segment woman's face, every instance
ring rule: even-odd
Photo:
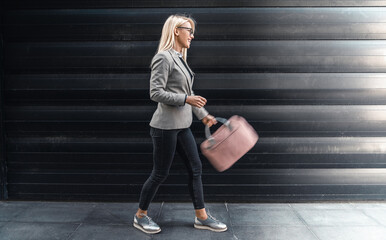
[[[194,35],[190,33],[194,30],[192,30],[191,22],[185,22],[184,24],[177,28],[176,27],[176,31],[175,31],[177,36],[176,37],[178,44],[183,48],[190,48],[191,40],[194,39]]]

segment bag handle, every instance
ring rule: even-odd
[[[205,135],[208,140],[210,144],[207,148],[209,149],[210,148],[216,143],[214,138],[212,136],[210,132],[209,126],[207,125],[205,125]],[[224,118],[219,117],[215,117],[215,119],[219,122],[223,123],[230,131],[232,131],[232,127],[229,120],[228,120]]]

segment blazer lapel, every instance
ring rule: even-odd
[[[187,66],[189,70],[192,74],[192,83],[195,75],[195,74],[191,69],[187,63]]]
[[[189,90],[190,92],[192,88],[193,87],[191,87],[193,79],[190,78],[190,74],[177,55],[178,54],[173,53],[172,49],[171,51],[170,49],[169,52],[173,58],[174,61],[179,67],[184,74],[186,78],[188,84]],[[192,73],[194,79],[194,74],[192,71]],[[190,71],[191,71],[189,67],[188,67]]]

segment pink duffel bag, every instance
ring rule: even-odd
[[[201,143],[200,147],[203,154],[209,161],[217,171],[221,172],[226,170],[229,168],[252,148],[258,140],[258,135],[251,125],[241,116],[235,115],[228,119],[216,117],[216,120],[223,123],[223,125],[217,129],[217,131],[211,135],[208,125],[205,129],[206,140]]]

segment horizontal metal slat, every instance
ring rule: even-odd
[[[385,8],[331,8],[218,8],[214,12],[209,8],[174,9],[178,11],[183,12],[189,11],[199,24],[195,35],[202,40],[214,40],[283,39],[383,39],[386,35],[386,29],[383,16],[386,12]],[[115,40],[158,41],[162,24],[170,14],[169,9],[155,9],[85,9],[79,10],[73,9],[8,11],[5,17],[5,35],[8,41],[20,41],[20,39],[32,41],[95,40],[102,41]]]
[[[210,105],[245,105],[278,104],[282,103],[289,104],[348,104],[352,105],[359,104],[382,104],[386,103],[384,73],[364,73],[360,74],[344,73],[313,73],[309,74],[303,73],[230,73],[226,74],[200,73],[196,75],[194,87],[196,94],[202,95],[208,99]],[[9,104],[44,104],[55,101],[59,104],[67,102],[82,104],[95,104],[97,100],[102,104],[116,105],[129,104],[139,105],[145,103],[151,104],[149,97],[149,82],[150,74],[41,74],[29,75],[20,74],[16,75],[7,75],[5,79],[6,88],[5,93]]]
[[[380,185],[333,185],[329,186],[325,185],[300,185],[296,186],[280,185],[225,185],[217,184],[209,185],[204,185],[204,192],[205,196],[224,195],[232,195],[234,196],[241,195],[245,197],[263,195],[268,196],[267,194],[275,196],[292,195],[298,195],[299,200],[303,196],[312,195],[321,196],[325,195],[326,200],[331,197],[327,195],[343,195],[347,198],[351,195],[361,194],[362,195],[366,194],[369,199],[373,195],[379,195],[386,194],[386,185]],[[142,184],[122,184],[116,185],[108,184],[104,185],[98,184],[84,184],[80,185],[68,184],[59,185],[55,184],[10,184],[9,189],[10,195],[16,193],[22,194],[31,193],[48,194],[46,195],[57,194],[69,194],[75,196],[81,194],[92,194],[104,195],[106,194],[123,196],[129,194],[136,195],[138,198]],[[176,195],[187,194],[188,190],[186,184],[177,184],[165,185],[160,186],[157,195],[174,193]]]
[[[221,90],[223,89],[211,89],[209,90],[195,90],[195,94],[203,96],[208,100],[208,105],[263,105],[293,104],[300,105],[318,105],[325,104],[332,105],[336,104],[365,105],[381,105],[386,104],[386,89],[358,90],[333,90],[329,89],[311,90],[265,90],[243,89]],[[153,105],[149,97],[149,89],[133,89],[131,90],[31,90],[5,91],[5,95],[11,105],[32,104],[38,105],[45,102],[50,103],[57,102],[71,104],[77,101],[83,105],[89,103],[94,105],[97,100],[99,104],[118,105],[142,105],[146,103]]]
[[[216,116],[228,118],[234,115],[239,115],[253,122],[286,122],[290,121],[311,122],[349,122],[372,121],[386,121],[386,106],[380,105],[368,105],[363,106],[359,105],[342,105],[314,106],[278,105],[274,106],[260,105],[251,106],[237,105],[229,106],[209,106],[205,108]],[[49,106],[10,106],[5,108],[6,117],[6,122],[20,121],[21,122],[119,122],[124,123],[149,121],[156,107],[155,103],[153,106]]]
[[[304,137],[300,138],[292,137],[279,137],[277,138],[260,138],[258,143],[251,149],[250,153],[267,153],[308,154],[335,154],[339,153],[344,154],[386,154],[386,137],[380,137]],[[7,152],[82,152],[86,153],[111,152],[118,152],[123,153],[127,152],[138,153],[152,153],[152,144],[149,138],[143,139],[136,138],[134,143],[132,139],[123,138],[117,139],[105,138],[101,139],[93,138],[88,139],[59,137],[48,138],[23,138],[19,139],[15,138],[10,139],[7,148]],[[197,141],[201,143],[203,140],[202,138]]]
[[[22,172],[35,171],[46,172],[53,171],[75,171],[75,168],[78,172],[87,171],[124,171],[132,169],[138,169],[138,171],[151,171],[153,164],[152,153],[100,153],[46,152],[13,152],[7,154],[8,164],[8,170],[11,172],[24,171]],[[321,168],[327,169],[338,168],[385,168],[386,164],[383,154],[364,153],[356,154],[290,154],[262,153],[254,152],[256,153],[248,153],[239,160],[229,171],[247,169],[265,169],[308,168],[312,168],[316,169]],[[173,162],[171,170],[180,170],[185,171],[185,167],[182,160],[177,153]],[[204,156],[200,155],[204,170],[209,173],[215,171],[209,163]]]
[[[195,77],[194,86],[194,90],[241,90],[245,89],[264,90],[353,90],[376,89],[386,89],[386,73],[225,73],[196,73]],[[102,91],[133,90],[149,90],[150,69],[148,73],[140,74],[119,74],[117,73],[107,74],[15,74],[5,75],[5,90],[12,91],[63,90],[69,91],[74,90],[98,90]]]
[[[215,11],[211,8],[175,8],[175,12],[182,11],[189,12],[198,21],[197,25],[206,24],[232,23],[249,24],[248,22],[261,23],[286,24],[297,23],[307,24],[316,23],[379,23],[386,22],[384,15],[386,8],[382,7],[375,8],[371,7],[349,8],[334,7],[330,5],[328,8],[309,8],[305,7],[287,8],[245,8],[241,7],[227,8],[216,7]],[[40,24],[44,25],[87,24],[92,24],[94,25],[107,23],[162,24],[170,14],[170,10],[163,8],[137,8],[133,9],[51,9],[29,10],[10,10],[6,12],[5,17],[6,25],[36,25]]]
[[[351,72],[363,72],[382,73],[386,71],[385,57],[386,53],[386,43],[382,41],[361,41],[356,41],[247,41],[195,42],[189,54],[189,62],[195,72],[262,72],[266,71],[277,72],[336,72],[340,73]],[[78,43],[13,43],[6,47],[5,56],[8,60],[5,64],[5,72],[9,74],[13,71],[24,72],[37,71],[41,73],[53,71],[61,73],[68,72],[84,72],[91,71],[95,73],[106,71],[120,71],[140,73],[144,71],[148,72],[151,59],[156,49],[156,42],[114,42],[92,43],[76,42]]]
[[[337,0],[333,1],[329,0],[290,0],[292,1],[284,0],[242,0],[238,1],[228,0],[211,0],[213,1],[198,0],[189,2],[177,0],[164,1],[148,0],[133,0],[129,1],[125,0],[109,0],[97,1],[97,2],[88,0],[82,1],[82,4],[75,0],[58,0],[54,1],[44,0],[37,0],[33,2],[26,0],[4,0],[4,6],[8,9],[33,9],[46,8],[59,8],[63,9],[70,8],[74,9],[99,8],[138,8],[157,7],[161,8],[192,7],[206,7],[210,8],[217,7],[285,7],[283,6],[296,7],[303,6],[308,7],[321,6],[325,7],[340,6],[347,7],[386,6],[386,1],[382,0]]]
[[[385,183],[386,179],[386,169],[295,169],[239,170],[228,171],[224,173],[209,173],[203,172],[202,180],[205,185],[219,184],[222,185],[284,185],[290,186],[303,184],[308,185],[381,185]],[[43,184],[47,183],[54,184],[99,184],[103,185],[108,184],[114,184],[121,185],[123,181],[132,184],[143,184],[149,176],[151,172],[140,172],[134,168],[126,171],[112,172],[107,171],[96,173],[91,171],[86,173],[80,173],[69,171],[59,171],[55,172],[51,171],[43,172],[9,172],[9,181],[15,184]],[[178,183],[183,184],[188,182],[187,172],[181,171],[171,171],[165,182],[166,185]]]

